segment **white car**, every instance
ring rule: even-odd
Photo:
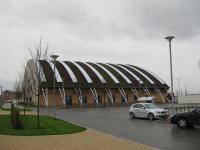
[[[131,119],[140,118],[149,118],[147,119],[151,120],[162,118],[165,119],[169,116],[169,112],[167,110],[160,108],[156,105],[153,103],[134,103],[136,104],[132,104],[129,111],[129,116]]]

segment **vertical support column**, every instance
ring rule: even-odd
[[[46,95],[47,105],[48,107],[48,88],[46,88]]]
[[[63,105],[65,105],[65,92],[64,88],[60,89],[59,87],[59,91],[63,102]]]
[[[138,100],[139,96],[139,95],[136,89],[132,89],[131,87],[131,90],[137,98]]]
[[[114,102],[112,94],[110,89],[107,90],[106,88],[105,90],[109,98],[111,103],[113,104]]]
[[[148,93],[144,87],[143,90],[148,97]]]
[[[78,88],[78,91],[75,87],[76,94],[77,93],[80,104],[83,105],[82,97],[82,93],[80,88]]]
[[[128,101],[126,95],[126,94],[123,88],[122,89],[118,89],[120,93],[124,99],[127,104]]]
[[[94,89],[90,88],[90,92],[91,91],[97,105],[98,103],[99,105],[97,93],[95,87]]]
[[[42,87],[42,91],[45,102],[45,105],[48,106],[48,88],[45,89],[45,91]]]
[[[63,95],[64,107],[66,105],[65,96],[66,95],[65,92],[65,88],[63,88]]]
[[[151,94],[149,90],[149,89],[146,88],[146,90],[148,94],[148,96],[151,96]]]

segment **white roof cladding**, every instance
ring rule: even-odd
[[[102,83],[106,83],[106,81],[103,77],[94,67],[87,63],[82,63],[88,66],[97,76]]]
[[[139,67],[142,69],[146,71],[152,75],[163,84],[165,84],[165,82],[158,76],[154,73],[149,70],[142,67]]]
[[[115,83],[120,83],[116,77],[107,69],[101,65],[97,63],[94,64],[98,66],[101,68],[112,78]]]
[[[87,73],[80,65],[75,62],[72,62],[81,72],[87,81],[89,83],[93,83],[93,82],[90,77]]]
[[[130,65],[125,65],[127,66],[138,72],[142,75],[152,84],[154,84],[154,80],[153,82],[149,77],[139,70],[134,67],[133,67]]]
[[[138,88],[138,82],[142,83],[141,88],[144,86],[144,82],[148,80],[148,88],[153,88],[151,89],[157,88],[166,89],[170,88],[160,79],[151,72],[144,69],[136,66],[119,64],[104,63],[82,62],[60,61],[56,61],[56,65],[55,72],[56,82],[65,82],[65,87],[70,88],[88,88],[92,87],[99,88]],[[41,68],[43,72],[41,75],[42,81],[44,86],[52,86],[53,82],[54,65],[52,61],[43,60],[39,60]],[[60,84],[57,85],[60,86]]]
[[[58,82],[62,82],[62,79],[55,65],[55,77],[57,81]],[[54,73],[54,66],[53,62],[52,62],[48,60],[47,62],[48,62],[51,67],[51,68]]]
[[[123,78],[125,79],[127,83],[131,84],[132,83],[129,78],[124,75],[123,73],[113,66],[109,64],[104,64],[110,67],[120,74],[122,77]]]
[[[141,79],[129,70],[121,65],[117,64],[117,66],[118,66],[126,71],[130,74],[135,78],[136,78],[137,81],[141,83],[143,83],[143,81],[139,80]]]
[[[69,74],[70,77],[73,83],[77,83],[78,81],[75,75],[69,66],[65,63],[61,61],[60,62],[64,67]]]

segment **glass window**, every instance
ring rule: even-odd
[[[115,95],[112,95],[113,101],[114,104],[115,102]]]
[[[82,100],[83,104],[87,104],[87,96],[82,96]]]
[[[199,114],[200,114],[200,107],[198,107],[198,108],[194,110]]]
[[[133,108],[140,108],[145,107],[141,104],[137,104],[133,105]]]
[[[145,106],[147,109],[151,109],[160,108],[154,104],[150,103],[149,104],[145,104]]]
[[[32,97],[30,97],[30,102],[32,102]]]
[[[145,105],[139,104],[138,103],[138,108],[143,108],[144,106]]]
[[[65,97],[65,101],[66,105],[72,105],[72,96],[70,95],[66,95]]]
[[[102,103],[102,96],[98,95],[97,98],[98,96],[98,103]]]
[[[133,105],[133,108],[137,108],[138,106],[138,104]]]

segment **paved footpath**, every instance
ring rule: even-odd
[[[70,134],[60,135],[38,136],[18,136],[0,135],[0,150],[94,150],[147,150],[155,150],[157,149],[146,145],[145,145],[129,140],[117,137],[91,129],[87,129],[86,131],[80,133]],[[0,111],[0,115],[6,114],[10,113],[7,111]]]

